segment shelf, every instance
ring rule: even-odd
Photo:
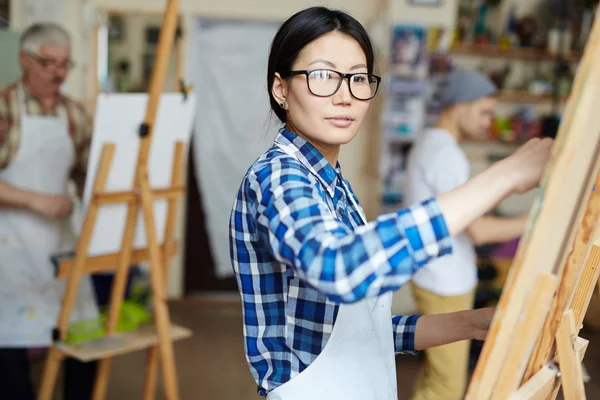
[[[552,103],[553,99],[553,95],[538,95],[532,94],[528,92],[522,91],[506,91],[500,93],[498,97],[499,101],[507,102],[520,103],[528,103],[537,104]],[[568,98],[564,96],[559,99],[561,103],[565,103]]]
[[[158,337],[153,324],[148,324],[143,326],[132,332],[121,332],[95,340],[90,341],[78,344],[73,344],[57,343],[56,348],[68,356],[75,358],[83,362],[87,362],[120,355],[149,348],[158,343]],[[176,325],[171,325],[171,340],[174,341],[184,339],[192,336],[192,331],[186,328]]]
[[[458,45],[450,49],[451,54],[469,55],[472,56],[494,58],[501,58],[516,59],[538,61],[550,61],[554,60],[558,57],[545,50],[530,48],[519,48],[503,49],[495,45]],[[580,60],[582,54],[576,53],[566,54],[565,59],[571,62],[575,62]]]

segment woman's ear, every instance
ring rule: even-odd
[[[287,81],[281,77],[279,73],[275,73],[275,75],[272,87],[272,94],[274,98],[282,109],[287,109],[287,102],[288,88]]]

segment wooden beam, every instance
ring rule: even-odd
[[[575,331],[573,310],[570,310],[564,313],[564,317],[559,327],[556,338],[558,355],[559,359],[565,400],[580,400],[586,398],[584,389],[581,362],[575,348],[575,342],[576,336]]]
[[[545,400],[559,387],[561,374],[558,367],[558,358],[556,357],[552,363],[544,365],[540,370],[508,398],[511,400]],[[575,341],[575,349],[580,361],[583,360],[589,341],[578,336]]]
[[[521,380],[527,366],[527,362],[533,349],[532,345],[539,335],[544,322],[544,318],[550,307],[555,291],[557,284],[557,277],[550,273],[544,273],[539,276],[533,289],[535,297],[527,306],[524,314],[519,323],[515,336],[519,338],[507,351],[508,352],[506,362],[491,397],[494,400],[504,400],[519,387]]]
[[[139,198],[139,193],[123,191],[124,192],[113,192],[99,193],[94,195],[98,200],[98,204],[103,205],[122,203],[133,203]],[[153,190],[151,195],[156,199],[173,199],[175,200],[181,198],[185,192],[185,187],[182,185],[176,185],[168,188]]]
[[[597,239],[591,247],[589,255],[587,259],[586,266],[579,280],[575,295],[570,307],[574,311],[575,321],[575,325],[577,329],[581,329],[582,324],[592,296],[595,288],[598,282],[600,271],[599,264],[600,266],[600,239]]]
[[[153,400],[156,386],[156,379],[158,366],[159,352],[158,345],[148,348],[145,375],[144,400]],[[183,142],[176,142],[174,152],[174,163],[171,176],[171,185],[182,185],[184,177],[183,169],[185,157],[184,152],[184,146]],[[164,241],[170,242],[174,240],[175,234],[177,203],[176,199],[170,199],[168,202],[167,221],[165,227]],[[170,257],[167,253],[163,252],[164,267],[163,280],[168,281],[170,261]]]
[[[155,327],[148,325],[139,327],[136,331],[128,332],[117,332],[111,335],[99,339],[78,344],[74,344],[58,343],[59,350],[64,354],[77,359],[83,362],[87,362],[125,354],[135,351],[142,350],[156,345],[158,338]],[[177,325],[171,324],[169,331],[170,340],[180,340],[192,336],[192,332],[188,329]]]
[[[530,379],[515,392],[510,396],[510,400],[545,400],[552,392],[555,386],[555,383],[559,380],[558,375],[558,369],[553,365],[546,365],[541,369]]]
[[[86,273],[95,273],[115,270],[119,262],[120,253],[113,253],[113,254],[91,257],[86,260]],[[149,260],[149,255],[148,248],[145,248],[132,251],[131,264],[137,264]],[[67,278],[73,267],[74,260],[65,260],[59,264],[57,276],[59,278]],[[177,252],[179,247],[178,243],[174,242],[169,245],[167,253],[171,256]],[[165,251],[165,246],[164,244],[160,247]]]
[[[537,344],[533,355],[530,361],[525,376],[525,380],[530,377],[545,364],[554,351],[554,339],[564,313],[569,307],[578,291],[583,298],[576,301],[580,302],[591,296],[593,288],[586,288],[578,287],[578,282],[583,273],[589,279],[595,275],[599,258],[593,259],[591,264],[585,262],[593,237],[593,233],[596,227],[600,213],[600,190],[592,190],[586,205],[582,219],[578,226],[571,250],[562,269],[562,276],[550,311],[546,319],[543,330],[546,334],[541,336]],[[600,174],[597,174],[593,187],[600,187]],[[581,309],[577,316],[580,316]],[[585,289],[585,293],[580,292]],[[586,272],[589,268],[593,269]]]

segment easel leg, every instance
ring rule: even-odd
[[[569,310],[563,314],[563,318],[559,327],[556,338],[558,355],[560,365],[561,373],[563,377],[562,381],[565,400],[576,400],[585,399],[585,392],[583,382],[583,378],[581,366],[581,362],[575,348],[575,341],[576,337],[573,311]]]
[[[165,229],[164,242],[163,261],[164,265],[163,282],[168,282],[170,253],[169,246],[175,235],[177,204],[177,199],[169,199],[168,203],[167,220]],[[149,400],[154,399],[154,392],[156,385],[156,378],[158,362],[158,346],[148,349],[147,353],[146,376],[145,380],[144,399]],[[174,166],[171,178],[171,183],[174,187],[183,184],[183,160],[184,144],[180,141],[176,143],[174,155]]]
[[[71,314],[77,300],[77,293],[80,282],[84,274],[86,254],[89,241],[85,239],[87,236],[91,237],[91,227],[88,231],[85,226],[93,226],[95,221],[98,208],[94,203],[90,207],[83,230],[82,239],[85,250],[80,250],[78,247],[75,263],[68,279],[67,287],[61,303],[58,325],[59,335],[59,340],[64,341],[66,338],[70,322]],[[45,366],[42,378],[42,386],[40,394],[40,400],[51,400],[61,361],[64,359],[64,355],[62,355],[55,345],[52,345],[48,353],[46,366]],[[89,233],[86,237],[85,233]]]
[[[146,370],[145,380],[144,387],[144,391],[143,400],[150,400],[154,399],[155,392],[156,388],[156,382],[158,363],[159,353],[158,348],[159,347],[155,346],[147,349]]]
[[[39,396],[40,400],[52,400],[56,382],[60,368],[61,363],[65,357],[56,347],[52,346],[49,349],[44,368],[41,388]]]
[[[88,207],[87,213],[77,247],[75,259],[68,278],[66,289],[61,302],[61,306],[57,324],[59,332],[59,340],[63,341],[66,339],[71,317],[71,314],[77,300],[77,294],[80,282],[84,275],[88,248],[91,241],[99,206],[93,197]],[[52,344],[48,353],[47,359],[42,378],[42,384],[40,392],[40,400],[51,400],[61,362],[65,356]],[[93,193],[95,194],[104,191],[115,148],[114,144],[105,144],[102,150],[99,167],[94,183]]]
[[[142,208],[143,208],[146,233],[146,238],[150,255],[150,271],[151,284],[154,295],[154,308],[160,353],[162,364],[163,378],[165,386],[166,396],[168,400],[179,400],[179,392],[177,383],[173,349],[170,334],[170,322],[168,307],[166,303],[166,297],[165,284],[163,274],[164,270],[162,265],[160,249],[155,235],[155,231],[153,209],[153,200],[151,190],[148,183],[147,170],[142,166],[142,173],[139,180],[141,192]]]
[[[131,262],[132,247],[134,238],[136,219],[138,212],[137,202],[133,202],[128,205],[126,225],[122,241],[122,245],[118,268],[115,274],[111,292],[108,320],[106,328],[106,334],[109,335],[116,332],[122,303],[124,297],[129,269]],[[100,359],[94,390],[93,400],[103,400],[106,396],[106,391],[110,374],[111,358]]]

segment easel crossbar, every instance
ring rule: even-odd
[[[94,198],[97,202],[98,205],[103,205],[123,203],[130,203],[138,201],[140,193],[123,191],[124,192],[110,192],[94,194]],[[165,188],[152,190],[152,196],[154,200],[169,199],[179,199],[185,192],[185,188],[180,185]]]
[[[561,371],[560,362],[557,355],[551,363],[545,365],[516,391],[511,395],[510,400],[529,400],[546,399],[557,389],[563,375]],[[588,347],[589,341],[581,337],[577,337],[574,342],[574,350],[577,355],[579,361],[582,361]]]
[[[119,260],[121,253],[113,253],[106,255],[98,256],[87,258],[85,268],[85,273],[93,274],[95,273],[115,270],[118,266]],[[133,250],[131,257],[131,266],[149,260],[149,253],[148,248]],[[57,276],[59,278],[67,278],[72,270],[74,264],[74,260],[67,260],[60,263],[59,266]],[[163,244],[161,247],[161,251],[166,254],[168,259],[177,253],[179,246],[175,241],[167,246]]]

